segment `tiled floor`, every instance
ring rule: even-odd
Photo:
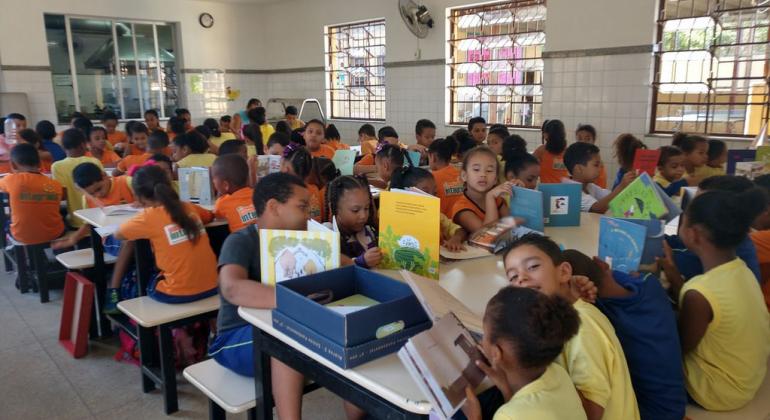
[[[0,272],[0,419],[139,419],[143,420],[177,418],[182,419],[208,419],[206,399],[179,374],[179,411],[171,416],[164,415],[161,393],[157,391],[147,394],[141,393],[139,372],[136,366],[114,361],[112,357],[118,349],[115,341],[91,341],[88,356],[75,360],[57,342],[61,306],[61,291],[52,291],[50,303],[40,304],[38,295],[31,293],[22,295],[13,287],[13,275]],[[344,419],[341,400],[325,390],[317,390],[304,398],[303,419]],[[242,419],[244,415],[229,417]]]

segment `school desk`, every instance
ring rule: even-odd
[[[238,314],[253,326],[254,340],[255,381],[258,418],[272,418],[272,404],[261,404],[271,399],[269,357],[275,357],[303,374],[309,379],[365,410],[374,418],[395,418],[400,419],[425,418],[432,407],[396,355],[392,354],[348,370],[342,369],[274,328],[270,310],[239,307]],[[441,263],[439,284],[478,314],[482,314],[489,299],[501,288],[508,284],[499,254],[483,258]],[[600,215],[582,213],[580,227],[546,228],[545,233],[566,248],[577,249],[589,255],[596,255],[598,247],[598,234]],[[377,270],[387,275],[400,279],[398,272],[394,270]]]
[[[104,306],[104,298],[107,286],[107,271],[103,256],[104,251],[101,237],[96,229],[119,225],[132,218],[134,214],[108,216],[101,208],[89,208],[74,211],[75,216],[91,226],[91,243],[94,254],[93,279],[96,286],[97,297],[92,325],[90,334],[91,338],[98,336],[106,337],[112,334],[110,323],[103,312]],[[145,240],[135,241],[135,259],[137,270],[137,282],[139,294],[143,296],[146,292],[146,288],[149,283],[153,265],[154,265],[153,256],[149,241]],[[206,226],[207,230],[214,229],[226,229],[226,221],[216,220]],[[208,210],[213,210],[213,206],[202,206]]]

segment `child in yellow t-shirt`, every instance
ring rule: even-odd
[[[477,364],[492,380],[501,394],[504,404],[494,411],[494,420],[520,419],[567,420],[585,420],[586,416],[579,396],[567,372],[555,362],[567,341],[577,333],[580,321],[578,314],[566,300],[557,296],[548,296],[531,289],[507,287],[500,290],[488,303],[483,320],[484,335],[480,347],[486,360],[477,360]],[[466,391],[467,401],[463,409],[469,419],[482,419],[483,408],[469,387]]]
[[[566,343],[556,362],[566,370],[580,395],[587,418],[591,420],[606,419],[621,419],[638,420],[640,416],[624,353],[610,321],[593,305],[578,298],[572,291],[572,266],[563,259],[561,248],[549,238],[536,234],[528,234],[514,243],[504,257],[504,264],[507,276],[513,287],[533,288],[549,296],[560,296],[572,304],[580,318],[580,326],[576,335]]]
[[[688,135],[683,133],[679,133],[672,139],[672,145],[681,149],[684,155],[684,164],[686,172],[684,177],[690,186],[697,186],[707,175],[704,170],[708,161],[708,142],[706,138],[694,135]]]
[[[736,249],[746,238],[753,220],[766,210],[766,196],[759,188],[753,188],[740,193],[712,190],[700,194],[688,205],[680,227],[679,234],[685,246],[699,257],[704,267],[704,274],[693,277],[685,283],[672,261],[670,248],[662,264],[679,304],[679,324],[687,392],[691,398],[708,410],[725,411],[738,409],[753,399],[765,376],[767,359],[770,354],[770,320],[757,279],[752,272],[736,254]]]
[[[708,142],[708,153],[707,151],[708,160],[706,164],[700,169],[699,173],[703,179],[714,176],[725,175],[726,173],[725,164],[727,163],[728,155],[727,145],[722,140],[710,139]]]

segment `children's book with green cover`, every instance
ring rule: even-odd
[[[335,165],[336,169],[338,169],[342,175],[353,175],[354,164],[356,155],[356,151],[352,150],[348,150],[340,149],[341,150],[336,150],[332,160]]]
[[[613,217],[633,219],[660,219],[668,213],[667,207],[660,195],[658,190],[655,186],[654,182],[647,173],[643,173],[630,184],[611,201],[609,205],[610,211]]]
[[[326,231],[308,231],[259,229],[260,245],[261,282],[272,286],[279,282],[340,267],[340,237],[338,232]]]
[[[404,269],[429,278],[438,279],[439,273],[440,222],[440,199],[421,192],[408,191],[395,189],[390,191],[382,191],[380,195],[380,217],[379,246],[384,256],[380,267],[388,269]]]

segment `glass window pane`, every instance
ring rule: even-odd
[[[134,24],[135,38],[137,54],[139,80],[140,84],[142,106],[142,111],[150,109],[158,110],[160,106],[160,81],[158,76],[158,72],[153,25],[149,24]]]
[[[121,85],[125,110],[123,118],[127,119],[138,118],[142,116],[140,101],[140,94],[138,82],[139,77],[135,60],[137,56],[135,52],[134,43],[134,29],[131,23],[127,22],[116,22],[116,31],[121,81]]]
[[[70,59],[66,36],[65,23],[65,18],[61,15],[52,15],[46,14],[44,17],[50,66],[51,68],[53,89],[58,122],[61,123],[69,123],[71,115],[77,110],[75,100],[72,80],[70,68]]]
[[[118,97],[118,82],[116,76],[114,56],[114,46],[112,38],[112,23],[108,20],[71,18],[70,22],[78,86],[78,93],[80,101],[80,111],[92,119],[98,120],[106,110],[111,110],[121,115],[120,103]]]
[[[174,33],[172,25],[156,25],[160,60],[160,88],[163,94],[164,110],[164,116],[169,117],[173,115],[173,110],[179,107],[178,82]]]

